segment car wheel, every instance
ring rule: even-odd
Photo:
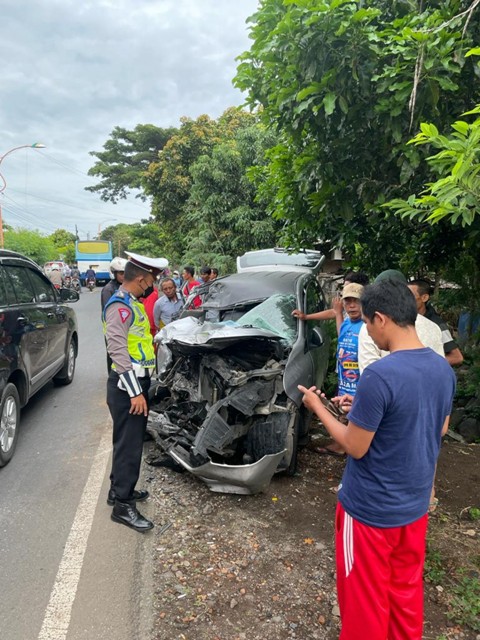
[[[4,466],[10,461],[13,456],[17,442],[20,413],[20,404],[18,392],[14,384],[8,383],[5,388],[2,397],[0,405],[0,467]]]
[[[58,374],[53,378],[55,385],[63,386],[71,384],[74,378],[75,369],[76,361],[76,346],[73,340],[70,338],[68,345],[66,355],[66,359],[64,365]]]

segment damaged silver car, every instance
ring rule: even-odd
[[[307,439],[310,416],[303,407],[297,384],[322,386],[328,362],[328,338],[320,325],[295,319],[291,313],[296,307],[311,313],[325,308],[325,300],[310,263],[297,271],[282,271],[278,264],[275,271],[248,270],[216,280],[196,291],[202,296],[202,306],[163,328],[155,338],[158,346],[156,391],[152,402],[148,428],[163,453],[167,454],[179,465],[201,479],[214,491],[230,493],[251,494],[264,490],[276,472],[295,473],[298,446]]]

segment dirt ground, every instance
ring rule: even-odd
[[[180,474],[168,469],[145,465],[144,475],[155,505],[155,640],[231,640],[336,639],[339,632],[339,610],[336,602],[333,527],[336,498],[335,489],[341,477],[345,460],[316,453],[312,447],[322,443],[322,434],[318,427],[311,444],[300,452],[298,472],[294,478],[275,477],[266,493],[254,496],[217,495],[187,473]],[[479,578],[479,549],[480,521],[468,518],[468,507],[479,507],[480,445],[460,445],[447,437],[442,449],[437,476],[438,508],[430,520],[428,543],[433,562],[429,565],[425,591],[425,639],[478,640],[480,634],[447,618],[451,607],[449,579],[462,568],[465,576]],[[145,454],[155,451],[150,442]],[[163,532],[160,524],[170,524]]]

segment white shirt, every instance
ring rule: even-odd
[[[420,314],[417,314],[415,328],[419,339],[425,347],[429,347],[434,351],[443,357],[445,357],[442,340],[442,334],[440,327]],[[370,364],[389,354],[389,352],[380,350],[369,335],[365,323],[361,328],[359,334],[358,359],[360,374]]]

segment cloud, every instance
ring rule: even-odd
[[[48,146],[41,154],[31,150],[14,152],[0,167],[8,183],[2,202],[6,221],[17,226],[36,226],[47,233],[61,226],[74,231],[75,224],[85,233],[94,235],[102,218],[132,223],[148,215],[149,206],[132,199],[115,206],[103,202],[83,189],[93,181],[85,175],[94,162],[88,151],[100,151],[115,126],[133,128],[141,122],[165,127],[178,125],[181,116],[196,117],[204,112],[216,118],[229,106],[242,103],[243,97],[231,84],[236,68],[235,57],[250,46],[245,19],[257,9],[258,0],[92,0],[79,3],[72,0],[4,0],[2,4],[2,38],[0,50],[4,63],[0,112],[1,155],[14,146],[40,141]]]

